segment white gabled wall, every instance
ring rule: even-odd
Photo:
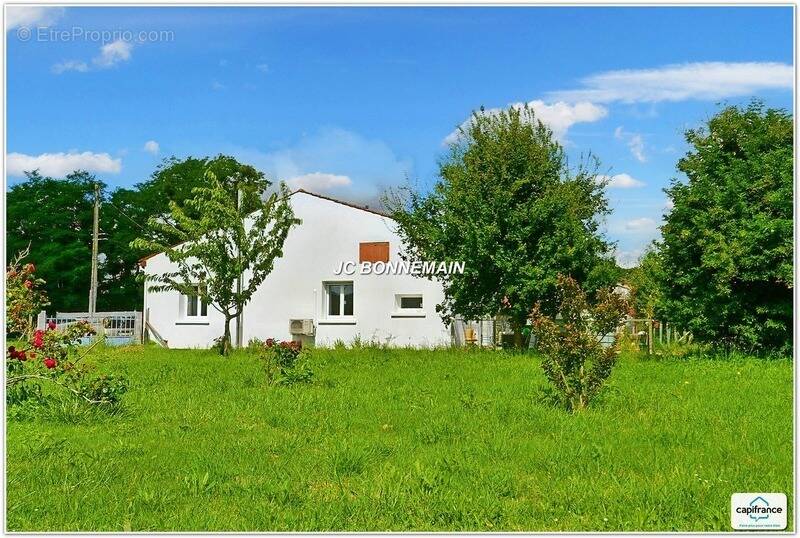
[[[389,218],[299,191],[291,197],[294,214],[304,222],[291,230],[285,244],[283,257],[277,260],[273,271],[254,295],[243,316],[243,337],[245,345],[251,338],[268,338],[289,339],[289,319],[314,319],[316,327],[315,345],[330,346],[338,339],[350,344],[354,339],[388,341],[394,346],[429,346],[450,344],[450,333],[435,311],[435,306],[443,300],[441,285],[431,280],[404,275],[335,275],[339,262],[359,261],[359,243],[388,241],[390,245],[390,261],[399,261],[400,240],[395,232],[396,223]],[[145,302],[150,311],[150,321],[172,347],[207,347],[223,332],[223,316],[209,307],[208,325],[181,325],[178,294],[172,292],[155,294],[146,291]],[[324,289],[325,281],[352,281],[354,288],[354,323],[340,324],[326,323]],[[423,294],[425,318],[393,317],[396,294]],[[145,270],[149,274],[166,270],[170,262],[161,254],[148,260]]]

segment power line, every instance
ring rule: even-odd
[[[111,202],[107,200],[106,203],[110,205],[119,211],[119,212],[143,231],[147,231],[145,227],[141,225],[126,213],[119,208],[114,204]]]

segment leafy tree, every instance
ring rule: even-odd
[[[675,180],[666,191],[674,204],[662,229],[662,245],[664,308],[668,319],[691,330],[696,339],[736,346],[747,351],[791,351],[792,336],[793,238],[793,123],[791,115],[782,110],[766,109],[760,102],[752,102],[747,107],[725,107],[702,128],[686,131],[686,139],[692,148],[678,163],[678,169],[686,175],[688,182]]]
[[[537,350],[543,355],[542,367],[547,378],[555,389],[560,400],[573,412],[583,410],[598,393],[609,376],[616,361],[618,328],[628,307],[623,298],[608,289],[598,290],[598,303],[591,306],[586,295],[575,280],[569,277],[558,276],[557,311],[561,318],[557,320],[542,313],[541,304],[536,304],[531,312],[532,332],[537,340]],[[601,344],[604,335],[614,334],[613,346]]]
[[[61,311],[85,311],[87,307],[91,265],[91,250],[95,177],[87,172],[79,171],[69,174],[64,180],[41,176],[37,171],[27,173],[27,180],[12,186],[7,194],[6,237],[6,251],[9,256],[24,250],[30,245],[29,257],[37,261],[37,275],[45,280],[44,289],[54,309]]]
[[[531,304],[541,302],[543,310],[552,312],[555,307],[557,274],[563,273],[596,287],[614,283],[606,281],[616,276],[609,268],[609,246],[598,231],[599,217],[609,212],[602,183],[597,181],[596,160],[591,160],[593,168],[582,165],[575,171],[570,170],[563,149],[546,126],[535,118],[533,110],[525,106],[494,114],[474,113],[469,123],[460,129],[460,140],[450,146],[448,154],[439,165],[439,178],[430,193],[421,193],[409,188],[386,195],[384,202],[397,222],[408,258],[441,261],[466,261],[464,274],[439,276],[444,289],[446,301],[437,307],[445,320],[455,316],[471,319],[500,314],[509,316],[519,345]]]
[[[662,285],[664,277],[660,252],[654,247],[647,250],[640,260],[638,265],[627,272],[623,280],[631,287],[631,302],[637,316],[654,319],[662,317],[661,305],[662,301]]]
[[[143,227],[151,217],[165,219],[170,215],[170,200],[181,206],[193,195],[191,190],[205,183],[204,173],[211,159],[190,157],[181,160],[171,157],[163,160],[148,180],[137,184],[132,188],[117,188],[106,200],[106,205],[101,213],[101,228],[106,240],[100,245],[104,258],[101,268],[102,275],[98,302],[114,309],[126,310],[141,306],[143,294],[143,282],[138,276],[138,259],[149,253],[130,244],[142,234]]]
[[[220,156],[208,163],[205,184],[192,189],[193,198],[187,199],[183,207],[172,200],[169,215],[149,218],[147,236],[133,241],[136,247],[165,253],[176,266],[176,271],[151,276],[150,291],[174,290],[186,295],[196,295],[223,314],[225,319],[224,332],[219,341],[220,353],[227,356],[231,347],[230,322],[240,314],[256,290],[273,268],[275,260],[282,255],[284,242],[291,227],[302,222],[295,218],[289,202],[289,192],[284,184],[264,200],[262,196],[270,182],[252,166],[241,164],[231,157]],[[237,291],[237,282],[242,279],[241,291]],[[222,171],[225,175],[219,176],[213,170]]]

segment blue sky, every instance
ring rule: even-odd
[[[179,8],[7,7],[7,183],[20,182],[22,171],[35,168],[57,177],[78,166],[92,171],[112,186],[128,186],[147,178],[163,157],[229,153],[255,165],[276,179],[341,198],[373,203],[383,188],[404,182],[407,176],[425,186],[433,183],[446,140],[473,111],[529,102],[564,144],[574,165],[589,151],[601,159],[603,172],[613,177],[608,193],[613,209],[605,224],[608,237],[618,243],[618,261],[629,265],[658,233],[658,225],[667,206],[663,189],[676,174],[675,163],[686,150],[682,131],[700,124],[724,104],[747,103],[752,96],[791,111],[793,75],[792,7],[634,8],[570,7],[490,8]]]

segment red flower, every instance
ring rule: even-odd
[[[265,345],[268,347],[272,347],[275,345],[275,341],[273,338],[269,338],[265,341]]]
[[[33,282],[29,280],[27,280],[24,282],[24,286],[28,289],[32,289],[33,285]]]
[[[15,346],[10,346],[7,351],[9,358],[18,360],[22,361],[26,360],[26,354],[24,350],[16,350]]]
[[[55,330],[57,326],[55,322],[51,320],[51,321],[48,322],[47,326],[49,330]]]
[[[35,272],[35,265],[31,263],[29,263],[25,265],[24,270],[29,273],[31,273]]]
[[[34,333],[33,346],[36,348],[41,348],[43,345],[43,331],[39,330],[38,330]]]
[[[49,358],[45,358],[43,362],[45,366],[49,369],[52,369],[56,367],[57,363],[56,359],[51,358],[47,357]]]

